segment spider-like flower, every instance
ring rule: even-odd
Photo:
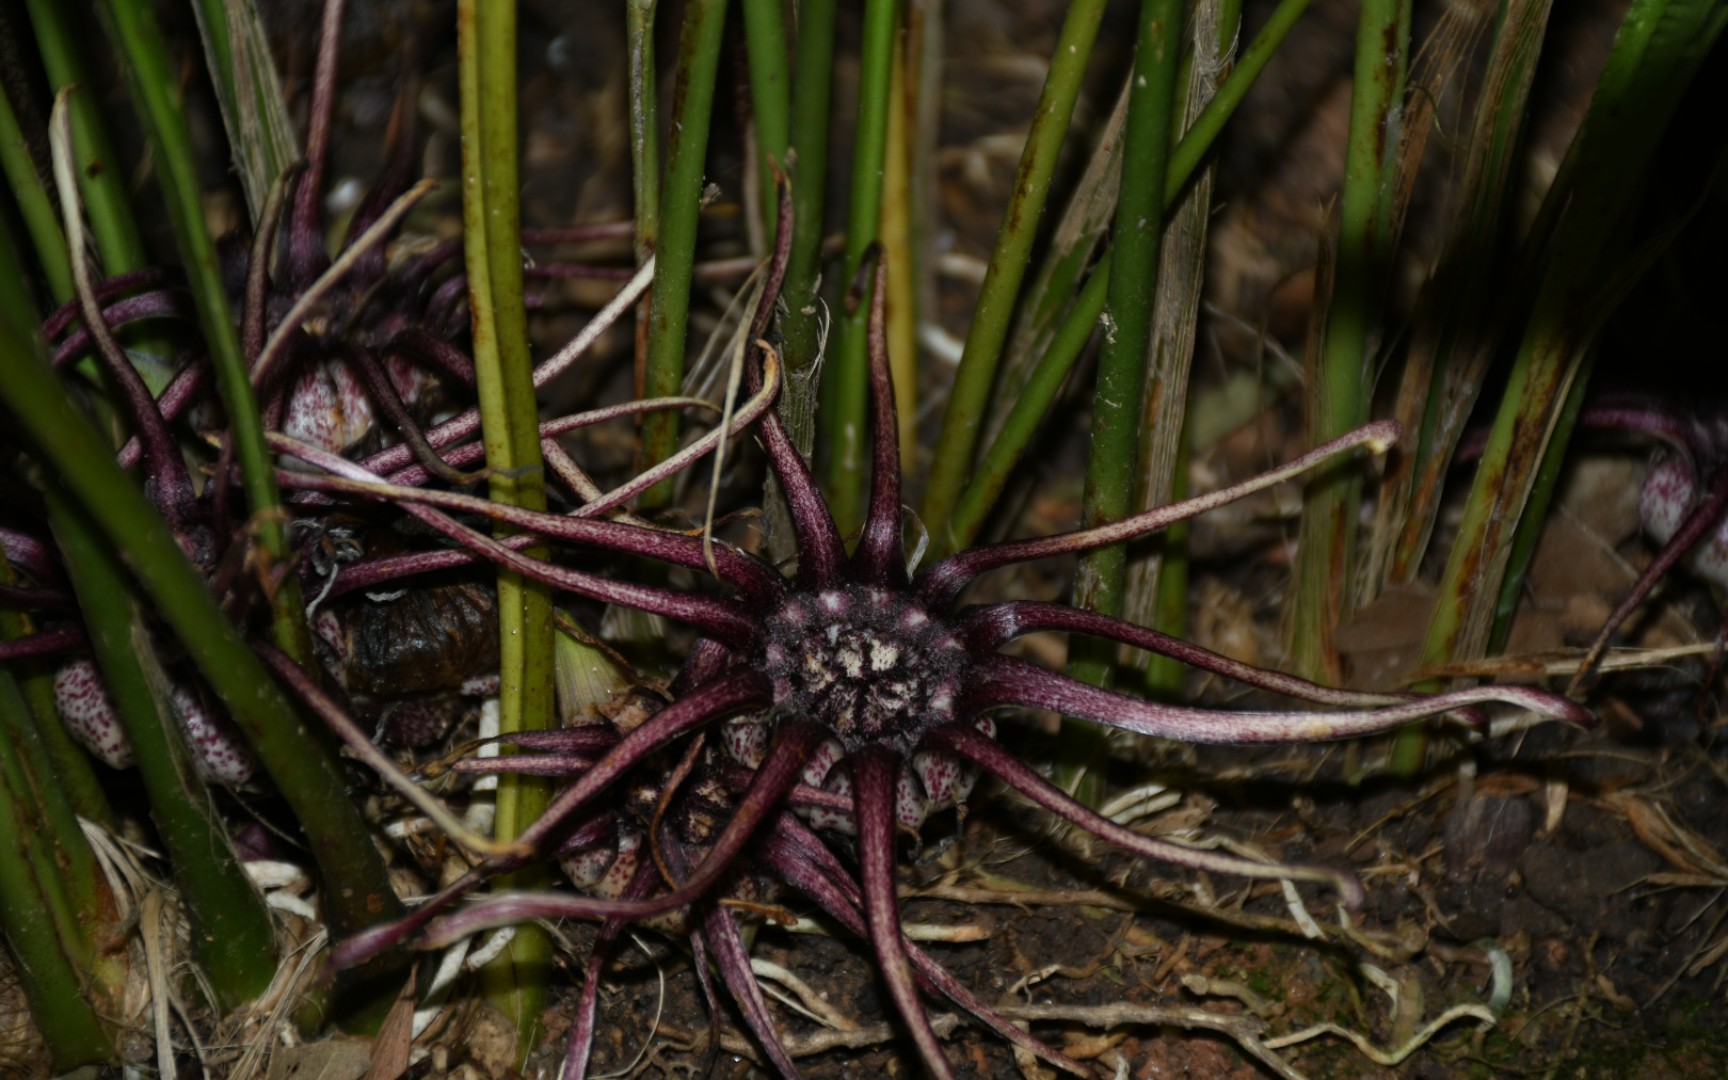
[[[406,920],[339,945],[336,962],[351,963],[416,936],[422,946],[446,945],[476,931],[532,918],[602,918],[602,945],[625,924],[689,907],[698,956],[711,958],[779,1072],[797,1076],[754,981],[732,911],[716,902],[752,870],[781,880],[869,939],[892,1000],[932,1075],[952,1075],[920,998],[920,984],[1057,1065],[1084,1075],[1085,1069],[998,1018],[902,935],[895,892],[896,832],[965,799],[981,770],[1067,822],[1131,852],[1180,866],[1242,876],[1328,882],[1354,905],[1361,889],[1348,875],[1318,868],[1272,865],[1141,836],[1075,801],[994,740],[993,711],[1014,707],[1046,708],[1126,731],[1194,743],[1288,743],[1354,737],[1497,700],[1584,725],[1590,715],[1564,698],[1528,688],[1486,687],[1427,697],[1349,693],[1249,667],[1134,624],[1058,604],[1014,601],[967,607],[958,602],[969,583],[992,570],[1130,541],[1281,482],[1360,447],[1383,449],[1399,436],[1396,424],[1372,423],[1249,481],[1107,525],[1043,538],[977,546],[910,575],[904,550],[896,413],[884,338],[880,265],[869,319],[873,473],[865,522],[852,552],[775,412],[760,407],[752,423],[790,508],[798,561],[791,577],[737,549],[631,522],[596,520],[588,506],[569,516],[531,513],[459,495],[393,486],[336,456],[280,440],[276,446],[333,475],[300,475],[298,484],[388,498],[465,548],[348,567],[338,586],[486,557],[558,589],[652,613],[695,627],[701,636],[672,686],[672,702],[622,733],[604,727],[516,737],[517,745],[542,754],[502,759],[499,769],[560,773],[575,777],[511,850],[497,852]],[[1080,633],[1166,654],[1195,667],[1320,705],[1316,711],[1245,712],[1162,704],[1091,686],[998,651],[1012,639],[1033,632]],[[617,581],[519,553],[528,540],[612,551],[714,574],[726,595]],[[491,875],[561,852],[577,878],[605,895],[502,894],[451,912],[450,904]],[[581,1076],[592,1031],[597,950],[568,1052],[566,1077]],[[782,243],[750,331],[758,363],[774,360],[764,335],[784,263]],[[532,535],[502,543],[465,526],[443,510],[481,513]],[[859,867],[851,871],[818,834],[834,828],[855,834]],[[761,369],[747,371],[755,404],[766,398]]]

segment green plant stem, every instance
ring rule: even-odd
[[[1392,212],[1408,61],[1411,0],[1364,0],[1360,16],[1345,171],[1340,203],[1334,286],[1325,316],[1324,343],[1310,377],[1308,437],[1313,444],[1328,440],[1367,421],[1371,397],[1370,363],[1389,264]],[[1361,494],[1360,471],[1352,465],[1325,470],[1307,485],[1295,571],[1290,663],[1296,675],[1334,685],[1340,676],[1333,636],[1344,614],[1356,540]]]
[[[660,233],[653,287],[644,393],[648,398],[679,394],[684,374],[690,292],[704,182],[704,167],[726,11],[726,0],[691,0],[686,9],[672,109],[674,117],[667,152],[667,171],[660,203]],[[649,467],[667,459],[675,450],[680,425],[676,412],[651,413],[642,423],[642,466]],[[674,482],[667,479],[644,494],[643,506],[656,509],[670,504]]]
[[[170,687],[144,623],[143,611],[119,562],[86,517],[50,481],[45,488],[54,535],[79,599],[79,606],[105,686],[132,745],[149,798],[152,819],[171,858],[174,874],[187,905],[199,968],[222,1006],[229,1009],[261,996],[275,974],[277,961],[274,930],[262,898],[244,871],[224,826],[211,812],[211,795],[197,775],[170,714]]]
[[[174,69],[149,5],[131,0],[101,0],[111,36],[124,61],[121,65],[153,151],[153,159],[217,384],[251,516],[250,526],[264,555],[278,566],[285,565],[289,549],[272,459],[266,449],[258,405],[253,396],[218,257],[206,225],[190,135]],[[272,594],[273,636],[279,648],[304,667],[315,668],[297,576],[281,574]]]
[[[1583,124],[1568,154],[1567,184],[1549,190],[1542,217],[1554,220],[1550,252],[1496,419],[1490,431],[1440,589],[1423,652],[1423,664],[1434,666],[1483,655],[1505,587],[1516,535],[1593,342],[1606,314],[1603,281],[1618,276],[1618,226],[1638,190],[1651,157],[1691,83],[1728,23],[1728,8],[1702,0],[1634,0],[1619,30]],[[1424,729],[1406,728],[1395,742],[1389,768],[1401,776],[1419,771],[1427,755]]]
[[[0,163],[18,206],[20,215],[30,236],[48,287],[50,300],[57,305],[67,303],[73,296],[72,277],[65,239],[52,199],[45,187],[9,99],[0,90]]]
[[[773,177],[775,169],[785,171],[790,143],[790,76],[786,35],[781,0],[743,0],[742,7],[746,36],[751,94],[758,154],[765,245],[772,250],[776,225],[778,197]]]
[[[1103,311],[1111,274],[1111,254],[1104,252],[1019,393],[998,435],[991,443],[951,513],[945,547],[942,535],[932,534],[932,557],[939,558],[974,542],[1008,480],[1094,330]],[[1217,136],[1311,0],[1284,0],[1170,155],[1165,188],[1165,213],[1174,205]]]
[[[480,411],[493,501],[541,512],[547,506],[532,369],[527,340],[521,256],[516,84],[516,14],[514,5],[462,0],[458,4],[465,245]],[[500,733],[548,729],[554,725],[552,615],[550,589],[511,571],[498,571],[500,650]],[[519,1035],[518,1052],[523,1061],[534,1046],[551,974],[551,940],[542,927],[519,926],[507,949],[482,972],[488,998],[510,1018]],[[498,779],[494,836],[508,842],[543,813],[551,791],[545,779],[507,774]],[[531,888],[546,882],[545,870],[537,868],[511,875],[500,888]],[[529,549],[531,557],[546,557],[546,548]]]
[[[1108,288],[1105,337],[1100,353],[1093,400],[1090,455],[1083,504],[1084,528],[1119,520],[1132,511],[1142,406],[1166,198],[1165,189],[1181,48],[1183,7],[1181,0],[1144,0],[1136,38],[1136,57],[1123,148],[1123,169],[1112,243],[1114,268]],[[1095,766],[1105,745],[1101,729],[1095,725],[1065,720],[1054,781],[1089,805],[1096,805],[1102,793],[1102,780]],[[1117,545],[1081,557],[1074,590],[1074,605],[1112,616],[1121,613],[1127,548]],[[1070,644],[1069,675],[1097,686],[1110,685],[1115,647],[1101,642],[1077,640]]]
[[[260,221],[272,184],[290,168],[298,156],[298,146],[255,0],[196,0],[191,6],[197,19],[211,81],[214,86],[237,173],[254,222]]]
[[[820,304],[817,296],[826,188],[835,26],[835,0],[802,0],[799,6],[798,29],[795,48],[789,172],[793,180],[794,230],[783,291],[788,299],[784,327],[788,392],[783,395],[787,425],[801,451],[809,455],[813,414],[809,400],[808,374],[816,362],[820,344]],[[788,400],[802,387],[806,389],[801,401]]]
[[[952,550],[949,514],[971,472],[978,433],[1055,170],[1105,7],[1103,0],[1079,0],[1069,5],[1021,158],[1005,219],[987,268],[939,434],[920,513],[939,550]],[[1162,163],[1157,180],[1163,181]]]
[[[865,254],[879,238],[891,93],[891,75],[898,10],[896,0],[865,0],[858,89],[858,108],[841,285],[845,289],[858,282]],[[825,487],[829,505],[842,532],[852,531],[861,521],[865,459],[865,428],[867,404],[867,317],[874,282],[863,282],[853,309],[839,312],[823,379],[824,405],[819,419],[829,456]]]
[[[176,544],[166,523],[117,465],[107,445],[55,377],[29,329],[15,326],[7,318],[0,326],[0,398],[12,415],[14,428],[32,443],[44,468],[52,471],[114,549],[247,737],[306,834],[323,879],[323,894],[333,935],[343,936],[402,913],[369,832],[349,794],[343,773],[322,732],[309,732]]]
[[[0,770],[0,924],[34,1018],[48,1044],[57,1070],[112,1061],[114,1053],[112,1037],[104,1028],[97,1009],[85,996],[81,965],[66,951],[72,942],[63,923],[68,914],[62,890],[62,872],[43,867],[44,840],[59,840],[56,828],[25,778],[17,735],[29,721],[28,709],[10,672],[0,668]]]
[[[147,263],[147,254],[125,190],[125,176],[101,118],[100,103],[94,93],[74,94],[71,103],[74,157],[85,166],[79,170],[80,190],[95,241],[106,271],[111,275],[139,268]],[[73,7],[50,0],[26,0],[40,56],[51,86],[56,93],[69,86],[90,86],[89,68],[83,54],[82,33],[72,19]]]

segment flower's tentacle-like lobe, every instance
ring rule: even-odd
[[[413,516],[452,539],[529,578],[586,597],[655,613],[696,627],[707,634],[729,640],[752,641],[758,629],[733,603],[656,587],[619,582],[528,557],[419,502],[432,498],[461,498],[450,493],[413,492],[416,502],[402,498],[402,507]],[[377,485],[383,482],[343,458],[279,436],[269,437],[274,450],[291,453],[342,478]],[[589,522],[593,527],[611,523]],[[645,529],[638,532],[659,536]],[[571,521],[553,516],[553,521]]]
[[[1728,586],[1728,417],[1718,414],[1712,418],[1688,417],[1641,398],[1610,397],[1581,411],[1578,423],[1584,427],[1639,430],[1662,440],[1670,453],[1651,465],[1641,490],[1639,505],[1641,524],[1661,548],[1602,626],[1574,677],[1574,689],[1598,663],[1616,631],[1625,623],[1674,567],[1684,560],[1695,574],[1719,587]]]
[[[922,573],[915,585],[919,598],[932,608],[948,608],[971,580],[986,572],[1018,563],[1055,556],[1078,554],[1143,537],[1301,475],[1361,446],[1381,452],[1397,442],[1402,428],[1394,421],[1378,421],[1360,427],[1324,444],[1286,464],[1217,491],[1158,508],[1113,523],[1042,538],[979,546],[951,556]]]
[[[391,498],[403,506],[437,506],[484,515],[546,539],[653,558],[670,564],[701,570],[709,568],[703,558],[700,540],[683,534],[601,520],[523,510],[456,493],[386,485],[380,478],[362,479],[362,471],[348,466],[333,480],[302,473],[282,472],[282,483]],[[721,579],[753,603],[771,603],[784,593],[784,580],[767,565],[728,546],[718,544],[713,551]],[[469,561],[441,551],[392,558],[388,566],[367,576],[375,580],[447,568]],[[273,435],[271,443],[315,464],[336,463],[340,459]],[[498,541],[506,547],[533,546],[523,542]],[[350,581],[342,591],[363,586]]]
[[[1048,709],[1136,733],[1195,743],[1238,744],[1312,742],[1358,737],[1391,730],[1405,723],[1488,702],[1507,702],[1546,717],[1585,726],[1593,725],[1593,717],[1579,705],[1545,692],[1511,686],[1469,688],[1361,710],[1264,712],[1236,711],[1168,705],[1097,688],[1013,657],[996,656],[975,667],[968,700],[971,710],[1011,704]]]
[[[765,844],[771,868],[795,889],[803,893],[850,931],[865,939],[869,935],[861,912],[863,895],[853,876],[818,837],[792,814],[780,814]],[[917,945],[907,941],[907,951],[921,985],[942,995],[1016,1046],[1073,1075],[1091,1078],[1094,1073],[998,1015]]]
[[[791,515],[798,553],[797,583],[802,587],[841,580],[845,552],[839,530],[811,472],[776,412],[769,410],[757,426],[772,471],[781,488]],[[775,248],[770,261],[767,283],[751,329],[751,341],[757,341],[766,333],[791,253],[791,202],[789,190],[783,182],[779,189],[779,209]],[[759,390],[762,377],[753,363],[746,366],[747,387],[753,395]]]
[[[895,394],[889,362],[885,311],[887,287],[885,259],[879,245],[873,254],[874,280],[867,323],[869,374],[873,412],[872,469],[871,492],[864,524],[853,559],[854,571],[861,581],[880,586],[903,588],[907,579],[901,524],[901,471]]]
[[[596,1030],[600,987],[605,967],[630,920],[623,918],[612,918],[603,922],[597,933],[583,972],[583,981],[573,1017],[561,1075],[562,1080],[585,1080]],[[643,863],[623,890],[622,899],[638,901],[648,897],[660,882],[657,871],[651,864]]]
[[[797,1080],[799,1074],[786,1048],[774,1028],[766,999],[752,971],[749,955],[734,914],[724,906],[715,904],[704,914],[700,937],[707,945],[711,956],[747,1024],[774,1066],[786,1080]]]
[[[441,948],[477,932],[539,918],[625,919],[643,920],[683,908],[707,896],[719,880],[734,869],[741,850],[767,820],[792,788],[807,759],[825,736],[817,725],[791,720],[780,727],[776,744],[740,799],[735,810],[694,873],[670,891],[639,901],[595,898],[548,891],[490,897],[454,913],[440,917],[427,926],[422,944],[429,948]]]
[[[1067,822],[1125,850],[1166,863],[1193,869],[1259,879],[1309,881],[1327,884],[1337,890],[1349,908],[1359,908],[1365,895],[1359,882],[1351,874],[1322,868],[1259,862],[1209,850],[1194,848],[1144,836],[1099,814],[1070,797],[989,738],[963,725],[956,724],[931,732],[930,740],[973,762],[1021,794]]]
[[[1031,601],[1007,601],[970,610],[964,614],[959,631],[966,639],[968,649],[975,656],[992,653],[1020,635],[1038,632],[1082,633],[1115,641],[1175,659],[1185,665],[1225,677],[1244,684],[1305,701],[1345,707],[1376,707],[1417,700],[1419,695],[1365,692],[1327,687],[1289,675],[1239,662],[1187,641],[1105,615],[1054,604]],[[1482,727],[1486,720],[1477,709],[1464,709],[1459,715],[1474,726]]]
[[[763,674],[748,669],[724,674],[685,695],[624,736],[610,753],[573,785],[558,794],[541,817],[520,835],[520,843],[537,848],[556,838],[574,814],[649,755],[680,736],[742,712],[769,707],[772,701],[771,688]]]
[[[953,1075],[928,1016],[919,1002],[899,917],[896,887],[895,801],[900,762],[896,753],[884,746],[871,746],[851,757],[854,775],[864,907],[869,937],[890,996],[911,1033],[927,1069],[940,1080],[951,1080]]]
[[[196,314],[190,296],[177,289],[160,288],[107,303],[101,309],[101,321],[112,330],[150,319],[171,318],[190,323],[195,320]],[[89,353],[96,339],[87,325],[80,325],[62,342],[53,348],[52,361],[55,367],[62,367]]]

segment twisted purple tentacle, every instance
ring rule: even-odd
[[[1073,799],[986,736],[965,724],[951,724],[932,731],[926,740],[968,759],[1020,794],[1069,823],[1134,854],[1191,869],[1259,879],[1321,882],[1337,889],[1348,908],[1359,908],[1365,896],[1361,884],[1350,874],[1320,868],[1263,863],[1144,836],[1101,815]]]
[[[1356,711],[1232,711],[1163,704],[1098,688],[1016,658],[998,655],[974,668],[963,709],[974,712],[1006,704],[1048,709],[1131,732],[1193,743],[1241,744],[1328,741],[1378,733],[1415,720],[1455,711],[1460,707],[1500,701],[1521,707],[1543,716],[1589,727],[1595,719],[1579,705],[1543,691],[1519,687],[1487,687],[1469,688]]]
[[[634,585],[532,559],[430,507],[409,500],[409,496],[425,501],[466,497],[409,489],[392,489],[391,496],[411,515],[454,540],[531,579],[593,599],[621,604],[686,623],[712,636],[740,642],[754,641],[760,628],[733,603],[651,586]],[[381,486],[382,480],[338,456],[272,433],[268,438],[273,450],[295,456],[335,474],[335,478]],[[281,483],[327,483],[318,479],[279,471]],[[557,525],[547,522],[548,529],[566,529],[572,520],[549,515]],[[503,508],[486,500],[475,501],[496,511]],[[613,525],[605,522],[586,522],[590,525]]]
[[[851,757],[865,916],[869,937],[889,994],[911,1034],[927,1069],[940,1080],[952,1080],[953,1074],[926,1012],[919,1001],[899,916],[895,882],[895,789],[901,765],[899,755],[883,746],[871,746]]]
[[[1415,699],[1415,695],[1364,692],[1326,687],[1300,678],[1242,663],[1187,641],[1105,615],[1054,604],[1030,601],[1010,601],[970,610],[962,615],[960,629],[969,650],[975,655],[993,652],[1013,639],[1034,632],[1069,632],[1101,637],[1173,658],[1185,665],[1266,690],[1307,701],[1344,706],[1382,706]]]
[[[864,582],[891,587],[903,587],[907,580],[901,521],[901,472],[895,390],[889,364],[886,318],[887,266],[879,247],[875,254],[874,280],[867,323],[870,392],[873,410],[872,425],[872,474],[870,495],[864,526],[853,557],[853,568]]]
[[[855,881],[819,837],[794,815],[782,813],[765,843],[768,865],[790,885],[817,903],[824,911],[861,938],[868,936],[861,910],[863,897]],[[971,992],[931,956],[909,940],[907,950],[921,984],[942,995],[1013,1044],[1063,1070],[1082,1077],[1092,1077],[1092,1071],[1007,1021]]]
[[[539,918],[615,918],[643,920],[681,908],[707,895],[720,878],[731,871],[739,853],[794,784],[811,753],[828,737],[825,730],[808,722],[794,721],[780,725],[775,743],[721,833],[707,853],[695,874],[668,892],[645,900],[612,900],[547,892],[502,895],[482,900],[461,911],[441,917],[425,929],[423,946],[436,949],[479,931]]]
[[[1040,538],[980,546],[953,555],[920,574],[914,586],[920,599],[931,608],[949,608],[967,584],[983,573],[1018,563],[1060,555],[1074,555],[1140,538],[1291,479],[1363,445],[1379,451],[1389,447],[1399,439],[1402,429],[1395,421],[1379,421],[1362,426],[1320,446],[1282,466],[1208,494],[1167,505],[1113,523]]]

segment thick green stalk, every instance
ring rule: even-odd
[[[153,153],[153,160],[217,384],[251,516],[250,527],[267,558],[281,564],[289,554],[282,507],[274,476],[272,456],[266,450],[257,402],[254,398],[215,247],[207,229],[193,151],[178,79],[149,5],[131,0],[103,0],[102,9]],[[279,648],[304,666],[315,666],[296,575],[283,575],[272,596],[274,638]]]
[[[949,513],[971,473],[978,433],[1050,187],[1105,6],[1104,0],[1077,0],[1068,8],[1022,154],[1004,222],[987,268],[943,420],[920,512],[938,550],[952,550]],[[1157,180],[1163,182],[1162,162]]]
[[[349,794],[342,769],[324,738],[308,731],[174,541],[169,527],[115,462],[111,450],[50,369],[30,330],[0,321],[0,399],[11,413],[13,429],[28,439],[44,468],[53,472],[115,550],[254,748],[306,835],[323,877],[323,893],[333,935],[343,936],[401,913],[369,830]]]
[[[1649,162],[1680,101],[1728,23],[1728,8],[1705,0],[1634,0],[1619,30],[1587,115],[1568,157],[1574,161],[1567,185],[1548,192],[1547,205],[1558,205],[1550,253],[1496,419],[1490,432],[1440,588],[1422,657],[1426,666],[1478,658],[1485,650],[1507,578],[1516,534],[1547,456],[1552,452],[1591,345],[1605,317],[1604,283],[1619,276],[1617,234]],[[1405,776],[1421,768],[1427,745],[1420,728],[1401,733],[1389,765]]]
[[[932,556],[936,559],[973,543],[1031,438],[1035,436],[1074,362],[1078,360],[1103,311],[1110,277],[1111,255],[1106,250],[1060,324],[1020,392],[1015,393],[1010,411],[952,512],[945,547],[942,536],[932,535]],[[1311,0],[1284,0],[1170,155],[1165,188],[1165,213],[1174,205],[1220,131]],[[1079,263],[1053,270],[1071,281],[1078,280]]]
[[[62,951],[82,974],[78,984],[84,991],[113,1005],[123,996],[124,960],[102,956],[95,944],[121,933],[119,911],[69,797],[61,790],[40,736],[41,729],[11,669],[0,669],[0,767],[9,793],[17,793],[27,813],[33,823],[22,852],[30,871],[28,884],[42,905],[42,916],[54,926]]]
[[[492,501],[541,512],[547,506],[536,402],[526,330],[521,251],[516,84],[516,15],[514,5],[462,0],[458,6],[465,246],[478,392]],[[500,647],[500,731],[506,734],[554,726],[552,612],[549,588],[502,569],[498,575]],[[519,1035],[518,1052],[524,1058],[533,1049],[551,973],[551,941],[542,927],[519,926],[509,946],[482,973],[488,998],[511,1019]],[[496,794],[495,837],[513,840],[544,811],[551,790],[544,779],[506,774],[500,778]],[[536,868],[515,874],[501,887],[530,888],[545,883],[545,871]],[[545,557],[545,548],[530,550],[530,555]]]
[[[949,545],[954,551],[972,545],[1026,448],[1042,427],[1046,413],[1090,339],[1105,308],[1109,287],[1112,254],[1106,251],[1028,379],[999,433],[988,449],[950,516]],[[937,557],[952,552],[942,548]]]
[[[221,820],[213,814],[210,793],[197,775],[169,712],[170,687],[144,623],[143,610],[120,563],[87,518],[71,505],[57,484],[49,483],[46,491],[54,534],[79,600],[79,606],[105,686],[132,745],[151,805],[151,816],[168,854],[190,917],[192,946],[201,972],[225,1009],[256,999],[268,987],[277,966],[275,932],[261,897],[244,871]]]
[[[865,0],[858,91],[858,108],[843,267],[840,280],[844,289],[858,282],[864,257],[878,237],[882,209],[892,65],[898,5],[892,0]],[[824,406],[819,420],[829,455],[826,489],[829,505],[843,533],[860,524],[864,494],[865,436],[867,401],[867,320],[873,283],[865,282],[852,312],[839,311],[823,377]]]
[[[1364,0],[1360,16],[1345,172],[1340,201],[1334,285],[1325,317],[1323,347],[1311,360],[1308,437],[1314,444],[1330,439],[1367,421],[1371,395],[1371,351],[1378,328],[1391,247],[1392,213],[1409,51],[1411,0]],[[1296,675],[1334,685],[1339,679],[1333,636],[1343,617],[1353,560],[1361,495],[1360,470],[1348,465],[1327,469],[1308,484],[1296,561],[1290,663]]]
[[[687,327],[708,136],[726,13],[726,0],[691,0],[686,10],[672,107],[674,116],[667,152],[667,171],[660,204],[660,233],[653,287],[644,393],[648,398],[680,394],[684,371]],[[651,413],[642,424],[642,465],[647,468],[668,458],[676,448],[679,426],[676,412]],[[645,493],[643,503],[651,508],[670,504],[674,482],[668,479]]]
[[[113,1060],[113,1040],[103,1026],[97,1007],[84,995],[83,965],[67,953],[70,940],[63,924],[66,913],[59,872],[43,870],[44,842],[57,833],[24,777],[19,745],[12,739],[14,728],[29,723],[28,709],[10,672],[0,668],[0,725],[7,737],[0,740],[0,929],[12,954],[34,1019],[47,1041],[59,1071]]]
[[[1168,163],[1182,38],[1181,0],[1143,0],[1136,40],[1136,58],[1123,147],[1123,170],[1112,243],[1114,267],[1108,290],[1104,334],[1094,392],[1090,455],[1083,504],[1085,528],[1122,519],[1132,511],[1153,304],[1157,283]],[[1101,778],[1093,767],[1105,745],[1100,727],[1066,720],[1054,780],[1092,806],[1102,793]],[[1114,616],[1121,612],[1126,564],[1125,545],[1087,553],[1079,562],[1074,593],[1074,605]],[[1071,644],[1068,674],[1097,686],[1111,683],[1115,646],[1077,639]]]
[[[107,274],[115,274],[142,267],[148,257],[125,188],[126,175],[102,121],[100,100],[94,92],[74,93],[71,103],[74,157],[86,166],[79,170],[80,191],[95,242]],[[55,94],[69,86],[92,86],[88,65],[83,54],[82,33],[75,24],[71,6],[51,0],[26,0],[44,69]]]
[[[43,183],[9,99],[0,91],[0,162],[35,250],[49,289],[49,299],[56,305],[69,301],[73,294],[72,277],[65,239],[52,199]]]
[[[211,81],[215,89],[233,159],[254,223],[260,220],[272,185],[299,157],[298,145],[255,0],[195,0],[191,7],[197,19]]]
[[[743,0],[742,7],[746,35],[750,84],[758,155],[765,245],[772,250],[777,216],[778,192],[773,178],[775,169],[785,171],[790,140],[790,75],[785,27],[781,0]]]
[[[794,229],[784,288],[788,303],[784,324],[788,390],[782,408],[791,434],[802,452],[809,454],[813,415],[808,374],[816,361],[820,344],[821,311],[817,295],[825,202],[835,28],[835,0],[802,0],[799,6],[798,31],[795,45],[790,167],[794,205]]]

